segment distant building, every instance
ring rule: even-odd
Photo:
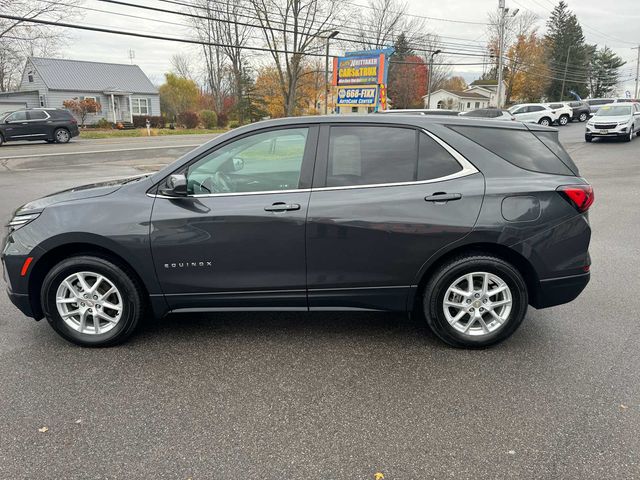
[[[431,96],[431,108],[446,109],[465,111],[497,105],[497,80],[478,80],[471,83],[469,87],[463,91],[440,89],[433,92]],[[428,96],[423,97],[425,108],[427,108],[427,102]],[[503,97],[507,85],[503,83]]]
[[[64,100],[92,98],[100,103],[101,109],[98,113],[88,115],[84,123],[91,124],[103,119],[113,123],[133,121],[133,116],[153,116],[160,115],[160,103],[158,91],[138,65],[117,64],[33,57],[27,60],[18,91],[0,94],[0,112],[25,108],[47,107],[52,108],[64,108],[63,104]]]

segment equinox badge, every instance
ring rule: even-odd
[[[213,261],[188,261],[190,262],[185,262],[165,263],[164,266],[165,269],[184,268],[195,268],[212,267]]]

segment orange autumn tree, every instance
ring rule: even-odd
[[[515,44],[507,51],[507,65],[508,73],[506,77],[507,85],[506,97],[507,101],[528,102],[537,102],[544,95],[550,80],[550,72],[545,57],[544,39],[538,37],[535,31],[527,35],[519,35]]]
[[[414,55],[409,55],[403,57],[395,63],[392,57],[392,65],[393,69],[390,71],[388,85],[388,96],[392,104],[394,109],[420,108],[423,103],[422,97],[427,94],[428,68],[422,58]]]
[[[86,98],[78,99],[77,97],[72,99],[63,101],[63,106],[77,116],[80,120],[81,126],[84,127],[86,118],[89,114],[94,114],[101,111],[101,104],[93,98]]]
[[[324,89],[324,71],[317,65],[311,64],[304,67],[299,79],[296,95],[296,103],[294,111],[294,115],[311,115],[319,113],[318,106],[323,101]],[[285,116],[285,100],[283,96],[279,81],[278,73],[275,67],[263,67],[258,73],[255,83],[255,91],[265,109],[271,118],[279,118]]]

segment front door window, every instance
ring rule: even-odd
[[[241,139],[222,147],[206,156],[188,168],[187,173],[189,194],[196,195],[296,190],[299,185],[303,159],[309,128],[294,128],[255,134]]]

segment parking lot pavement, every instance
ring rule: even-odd
[[[505,478],[567,479],[640,478],[640,296],[640,215],[640,141],[583,143],[584,124],[572,124],[561,130],[561,137],[586,178],[595,186],[596,202],[590,211],[592,227],[592,281],[582,295],[572,304],[545,310],[530,310],[521,329],[507,342],[489,350],[469,351],[448,348],[434,338],[424,326],[393,314],[333,313],[329,314],[263,313],[176,316],[149,323],[126,345],[108,349],[81,349],[65,342],[45,323],[27,320],[0,294],[0,479],[77,479],[96,478],[211,479],[373,479],[375,471],[384,473],[385,479],[468,478]],[[80,168],[70,160],[51,171],[46,157],[28,164],[28,170],[0,169],[0,218],[6,218],[14,206],[41,195],[81,183],[139,172],[135,165],[145,164],[139,153],[122,159],[96,155]]]

